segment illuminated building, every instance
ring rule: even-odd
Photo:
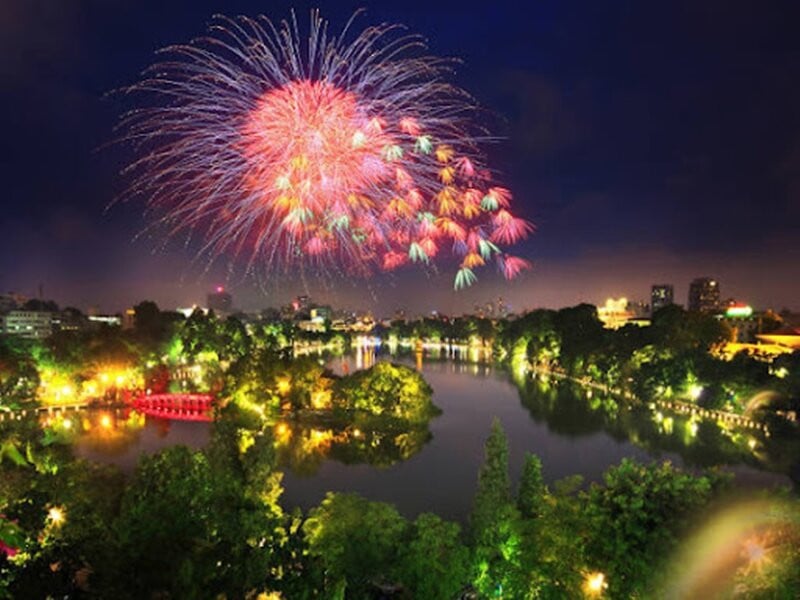
[[[207,308],[216,312],[217,313],[229,313],[233,306],[233,300],[231,294],[225,291],[224,286],[217,286],[214,292],[207,295]]]
[[[720,306],[720,290],[718,282],[712,278],[704,277],[694,279],[690,284],[688,298],[688,310],[700,312],[715,312],[719,310]]]
[[[11,310],[3,319],[3,332],[7,334],[16,335],[24,338],[33,339],[44,339],[50,336],[53,330],[53,316],[52,312],[42,311]]]
[[[754,314],[753,308],[746,304],[731,301],[727,306],[721,318],[731,329],[731,341],[735,343],[750,343],[756,340],[756,334],[761,333],[761,315]]]
[[[759,341],[793,350],[800,350],[800,328],[792,328],[788,327],[765,334],[759,334],[756,336]]]
[[[114,326],[118,327],[122,325],[122,317],[118,315],[89,315],[88,319],[90,323],[104,324],[110,326]]]
[[[326,322],[330,322],[332,315],[332,310],[330,306],[319,306],[310,309],[310,313],[309,319],[297,321],[298,327],[306,331],[324,332],[326,328],[325,326]]]
[[[650,325],[650,320],[642,317],[643,308],[643,304],[630,302],[624,296],[617,299],[608,298],[603,306],[597,308],[598,319],[602,322],[604,327],[608,329],[617,329],[628,324],[632,324],[640,326],[645,326]]]
[[[295,313],[300,312],[307,312],[311,304],[310,297],[307,295],[300,295],[293,300],[291,304],[292,309]]]
[[[608,298],[603,306],[597,308],[598,317],[606,329],[616,329],[623,326],[633,315],[628,309],[628,300],[624,297],[616,299],[612,298]]]
[[[651,310],[653,314],[660,309],[670,305],[674,304],[674,288],[672,284],[653,284],[651,290]]]
[[[323,321],[332,319],[332,310],[330,306],[317,306],[310,309],[310,315],[312,320],[318,320]]]
[[[195,305],[188,307],[178,307],[175,309],[177,313],[184,316],[187,319],[191,317],[195,312],[198,312],[205,316],[208,315],[209,310],[208,308],[200,307],[195,304]]]

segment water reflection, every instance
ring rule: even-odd
[[[678,454],[686,465],[692,467],[706,467],[743,464],[774,472],[791,474],[800,461],[800,445],[796,439],[778,436],[769,436],[760,431],[740,429],[724,422],[684,414],[667,412],[639,404],[631,404],[610,395],[583,388],[573,383],[538,377],[531,378],[514,376],[523,405],[533,420],[546,423],[549,429],[560,434],[573,437],[605,432],[620,441],[630,441],[655,456],[671,453]]]
[[[347,465],[366,464],[375,467],[384,468],[405,460],[418,453],[431,438],[431,433],[427,427],[398,430],[360,426],[322,426],[289,421],[278,421],[274,427],[275,441],[279,464],[299,475],[312,475],[316,473],[324,461],[330,459]]]
[[[518,390],[521,402],[533,421],[546,425],[548,430],[568,438],[585,437],[604,433],[621,443],[629,442],[643,449],[652,457],[676,455],[689,467],[705,468],[717,466],[746,465],[760,470],[789,475],[796,482],[800,482],[800,442],[795,435],[765,435],[763,431],[742,429],[725,422],[681,413],[661,411],[657,408],[630,402],[612,395],[567,381],[518,371],[508,373]],[[482,376],[492,372],[492,353],[481,347],[461,345],[435,345],[415,349],[413,357],[416,368],[422,372],[426,363],[450,362],[454,372]],[[395,347],[378,357],[385,360],[411,360],[410,351]]]
[[[146,422],[145,414],[132,410],[102,410],[98,409],[67,412],[43,413],[40,417],[40,425],[47,436],[65,441],[77,446],[81,446],[90,451],[110,455],[125,454],[136,441]]]

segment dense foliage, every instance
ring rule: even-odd
[[[186,320],[144,302],[136,307],[135,327],[128,332],[104,327],[92,332],[62,332],[42,344],[0,337],[0,400],[3,408],[22,408],[68,395],[65,390],[86,390],[110,371],[153,389],[216,390],[225,401],[216,413],[211,442],[203,452],[176,447],[142,459],[133,475],[73,458],[66,430],[27,419],[0,421],[0,597],[227,598],[572,598],[602,594],[616,598],[656,598],[671,584],[662,577],[687,540],[727,493],[727,479],[713,472],[690,474],[665,463],[641,464],[626,460],[607,471],[602,481],[585,487],[577,476],[547,486],[538,456],[526,455],[521,473],[509,473],[509,444],[497,421],[489,432],[470,519],[461,525],[424,512],[410,520],[391,505],[350,494],[331,494],[306,514],[281,505],[281,463],[312,473],[324,456],[384,466],[410,457],[431,437],[426,424],[436,413],[429,386],[415,369],[383,362],[350,375],[335,376],[316,358],[294,358],[291,351],[301,334],[288,322],[245,324],[234,318],[222,320],[197,312]],[[587,380],[646,398],[675,398],[742,411],[749,395],[766,388],[780,393],[784,409],[799,397],[797,352],[768,365],[742,355],[725,362],[709,353],[728,334],[718,321],[671,307],[658,312],[651,328],[602,329],[593,307],[582,305],[559,311],[538,310],[510,322],[484,319],[428,320],[393,325],[384,335],[490,346],[511,365]],[[799,570],[797,500],[789,498],[782,506],[788,516],[755,532],[769,542],[768,561],[752,549],[752,531],[738,541],[745,550],[719,576],[755,598],[791,597]],[[566,403],[554,392],[550,411],[567,411],[553,426],[576,427]]]

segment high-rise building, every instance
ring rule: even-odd
[[[651,290],[651,310],[654,314],[658,310],[667,306],[674,304],[674,288],[672,284],[653,284]]]
[[[231,311],[233,304],[233,300],[231,294],[225,291],[224,286],[217,286],[214,292],[207,295],[207,308],[213,310],[218,313],[228,313]]]
[[[24,338],[33,339],[44,339],[50,336],[53,331],[53,313],[46,311],[12,310],[6,314],[3,320],[3,332],[7,334],[16,335]]]
[[[690,284],[688,298],[688,308],[691,311],[708,312],[714,312],[720,309],[720,288],[718,282],[712,278],[704,277],[694,279]]]

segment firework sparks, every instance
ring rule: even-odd
[[[457,290],[477,280],[475,270],[493,261],[508,280],[531,266],[526,260],[508,255],[499,245],[509,246],[528,236],[533,226],[510,212],[511,192],[496,185],[477,146],[487,135],[477,134],[468,117],[475,107],[467,93],[445,81],[453,61],[424,55],[425,45],[418,36],[399,34],[397,25],[369,27],[348,42],[350,22],[339,36],[329,36],[327,23],[313,11],[308,39],[301,39],[295,18],[276,27],[267,19],[216,17],[207,37],[161,51],[171,57],[147,70],[142,81],[127,90],[149,105],[127,113],[120,122],[125,138],[135,144],[139,157],[127,170],[132,179],[129,196],[143,196],[171,235],[182,233],[202,238],[201,255],[246,257],[249,271],[268,273],[310,268],[364,276],[412,264],[427,265],[451,255],[460,262],[454,279]]]

